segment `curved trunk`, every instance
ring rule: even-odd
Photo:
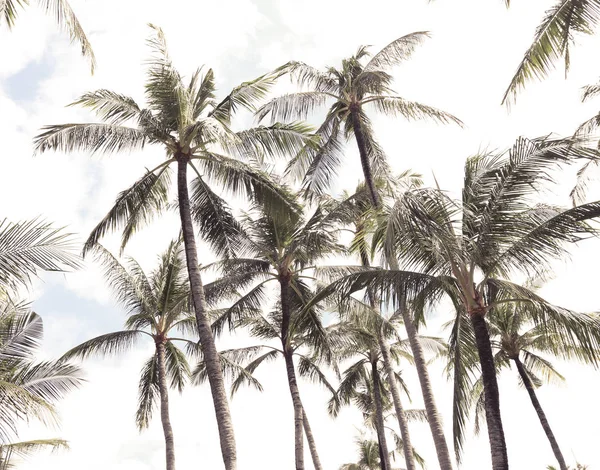
[[[470,317],[473,327],[481,366],[484,390],[485,408],[489,440],[490,444],[493,470],[505,470],[509,469],[506,445],[500,411],[499,393],[493,355],[488,331],[485,319],[482,314],[476,313],[471,313]]]
[[[418,338],[418,334],[412,318],[406,306],[404,301],[400,307],[403,320],[418,376],[424,402],[427,418],[433,438],[439,465],[441,470],[452,470],[452,464],[440,416],[438,412],[433,393],[423,350]],[[388,260],[391,270],[399,270],[398,262],[394,257]]]
[[[389,346],[380,332],[378,336],[378,340],[388,381],[399,426],[403,443],[404,457],[407,470],[415,470],[416,468],[408,426],[408,422],[401,403],[400,395],[391,362]]]
[[[156,347],[158,363],[159,388],[160,398],[160,403],[161,421],[164,434],[166,449],[166,470],[175,470],[175,461],[174,438],[169,414],[168,387],[166,373],[165,346],[163,342],[159,342]]]
[[[568,470],[567,466],[561,451],[544,412],[538,400],[532,383],[519,358],[513,359],[513,360],[522,379],[526,389],[529,394],[532,404],[535,409],[544,430],[552,448],[554,454],[561,470]]]
[[[187,179],[187,158],[179,156],[178,161],[178,198],[187,266],[199,337],[206,366],[207,374],[211,390],[218,426],[221,450],[226,470],[235,470],[237,463],[235,437],[219,358],[212,333],[209,321],[206,315],[206,303],[203,286],[200,274],[194,231],[191,215]]]
[[[350,116],[356,141],[360,156],[361,164],[365,180],[365,183],[369,191],[371,201],[374,207],[379,207],[380,201],[373,176],[367,148],[367,144],[357,108],[352,108],[351,106]]]
[[[315,470],[322,470],[322,466],[319,458],[313,434],[304,408],[303,409],[303,422],[304,432],[306,436],[308,442],[312,460],[313,464]]]
[[[373,392],[376,411],[376,419],[375,421],[376,431],[378,435],[381,463],[381,470],[392,470],[389,452],[385,436],[385,431],[383,415],[382,396],[381,396],[379,372],[377,369],[377,362],[371,362],[372,370]]]
[[[289,331],[291,316],[289,282],[288,278],[280,278],[281,297],[282,319],[282,344],[283,348],[289,387],[292,399],[294,410],[295,456],[295,466],[296,470],[304,470],[303,441],[303,427],[304,423],[303,416],[303,409],[298,388],[293,359],[293,353],[289,339]]]

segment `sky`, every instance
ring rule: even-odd
[[[581,104],[581,86],[598,81],[600,37],[578,37],[567,79],[561,66],[546,81],[529,84],[510,111],[499,102],[544,13],[557,0],[515,1],[508,11],[501,0],[373,0],[369,2],[346,0],[235,0],[209,1],[73,0],[72,4],[95,50],[99,68],[93,76],[79,52],[32,1],[12,31],[0,27],[0,142],[2,216],[16,221],[40,215],[75,234],[82,241],[108,210],[117,193],[163,157],[159,149],[147,148],[143,152],[105,157],[76,154],[48,154],[33,156],[32,140],[42,125],[92,120],[86,111],[66,106],[84,92],[106,87],[143,101],[144,62],[148,57],[148,22],[163,27],[175,65],[187,76],[203,64],[214,69],[221,96],[236,85],[294,59],[320,67],[335,65],[365,43],[376,51],[396,38],[415,31],[431,31],[431,36],[409,60],[393,70],[397,94],[453,113],[465,123],[465,128],[376,117],[373,125],[395,171],[411,169],[422,174],[430,185],[434,175],[442,188],[458,192],[465,158],[481,151],[508,148],[518,136],[567,135],[597,111],[597,101]],[[86,384],[60,404],[61,428],[48,429],[32,422],[22,430],[22,438],[62,437],[70,442],[71,450],[36,456],[19,466],[24,470],[151,470],[164,468],[164,446],[158,414],[149,429],[139,434],[134,422],[138,375],[153,346],[143,344],[121,357],[85,361]],[[28,294],[45,323],[44,357],[57,357],[83,340],[121,328],[125,315],[112,299],[97,266],[90,263],[76,273],[45,275]],[[293,468],[293,414],[283,364],[276,362],[256,373],[265,391],[243,390],[231,402],[241,469],[260,468],[266,470]],[[563,386],[544,386],[537,392],[568,463],[581,462],[600,469],[597,391],[600,387],[599,372],[578,365],[555,362],[567,380]],[[180,396],[173,392],[170,397],[178,469],[223,469],[209,390],[203,386],[189,388]],[[508,370],[500,376],[501,404],[511,469],[544,469],[554,458],[525,391],[518,387],[515,370]],[[354,444],[362,423],[360,413],[346,408],[335,421],[326,415],[327,392],[315,384],[301,382],[300,389],[325,469],[333,469],[356,458]],[[575,249],[569,262],[557,263],[553,279],[541,291],[550,301],[580,311],[598,311],[596,266],[600,245],[592,240]],[[150,269],[178,230],[178,219],[171,214],[136,235],[126,252]],[[447,438],[451,437],[452,391],[439,363],[429,367]],[[468,438],[462,469],[491,468],[486,435]],[[362,177],[356,151],[350,144],[333,192],[353,189]],[[416,422],[410,426],[413,444],[431,469],[438,468],[428,427]],[[428,333],[440,334],[439,325],[453,316],[449,307],[443,304],[431,314]],[[402,369],[412,393],[411,407],[422,408],[416,374],[405,364]],[[566,195],[574,180],[573,172],[565,172],[553,197],[567,203]],[[218,341],[221,348],[249,344],[250,339],[241,333]],[[212,259],[206,248],[200,245],[202,263]],[[116,237],[108,237],[107,247],[116,248]]]

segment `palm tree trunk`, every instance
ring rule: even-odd
[[[568,470],[566,463],[555,437],[550,427],[549,423],[536,395],[533,385],[519,358],[518,357],[513,360],[522,379],[526,389],[529,394],[532,404],[538,415],[541,424],[546,434],[552,448],[554,454],[561,470]]]
[[[500,411],[499,393],[492,349],[489,334],[484,316],[478,312],[470,313],[470,318],[474,330],[477,348],[480,360],[484,389],[485,406],[488,434],[490,444],[493,470],[508,470],[509,466],[505,439]]]
[[[169,414],[168,387],[166,373],[165,348],[164,342],[160,341],[157,344],[156,349],[158,364],[159,385],[161,420],[165,439],[166,449],[166,470],[175,470],[175,461],[174,438]]]
[[[359,115],[359,110],[357,106],[351,107],[350,116],[356,141],[360,156],[361,163],[366,185],[369,191],[371,201],[374,207],[380,207],[380,201],[373,176],[372,174],[371,165],[368,153],[366,140]]]
[[[381,470],[392,470],[389,452],[385,436],[385,431],[383,415],[383,409],[381,392],[379,371],[377,369],[377,361],[371,362],[372,368],[373,393],[376,411],[376,419],[375,421],[376,431],[378,435],[380,451],[381,465]]]
[[[187,182],[187,173],[188,157],[179,155],[178,160],[178,201],[190,284],[200,342],[205,362],[216,415],[222,454],[226,470],[235,470],[237,465],[236,446],[232,421],[219,358],[212,333],[209,321],[206,315],[206,301],[200,273],[193,225],[191,216],[189,196]]]
[[[290,392],[291,394],[294,411],[295,447],[295,460],[296,470],[304,470],[303,431],[304,422],[303,417],[303,409],[298,388],[293,359],[293,351],[290,344],[289,337],[289,330],[291,314],[289,285],[290,281],[288,277],[280,277],[282,319],[282,343]]]
[[[452,470],[452,464],[440,416],[438,412],[433,393],[423,350],[418,338],[418,334],[412,318],[408,310],[404,300],[400,308],[409,343],[413,357],[419,380],[423,397],[427,418],[435,445],[440,470]],[[397,260],[392,257],[388,261],[392,270],[399,270],[399,266]]]
[[[318,454],[315,441],[306,413],[303,407],[303,420],[304,432],[306,436],[308,442],[312,460],[313,464],[315,470],[322,470],[322,466]]]
[[[400,396],[394,372],[391,363],[389,346],[380,331],[378,338],[387,378],[393,400],[395,410],[397,417],[403,443],[404,457],[407,470],[415,470],[416,468],[408,426],[408,422],[401,403]]]

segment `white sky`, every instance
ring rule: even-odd
[[[376,132],[397,171],[409,168],[424,174],[430,183],[433,170],[442,187],[457,191],[465,158],[483,149],[506,148],[520,135],[534,137],[554,132],[566,136],[595,111],[598,102],[580,104],[580,86],[595,82],[600,74],[599,38],[581,38],[572,53],[572,68],[567,81],[560,67],[546,82],[530,84],[510,113],[499,102],[543,14],[556,0],[516,1],[508,12],[500,0],[406,0],[402,1],[308,0],[303,1],[239,0],[205,1],[75,0],[71,3],[89,35],[98,59],[98,72],[90,77],[88,64],[35,6],[22,15],[13,32],[0,31],[0,111],[2,216],[17,220],[41,214],[85,237],[111,204],[117,194],[162,156],[155,148],[140,154],[98,158],[84,155],[44,155],[32,158],[32,139],[41,125],[92,119],[85,111],[63,107],[83,92],[105,87],[142,99],[148,21],[163,27],[177,66],[187,75],[203,63],[214,68],[221,91],[295,58],[317,66],[336,65],[361,44],[373,44],[375,51],[397,37],[414,31],[429,30],[434,36],[414,54],[413,59],[394,70],[398,94],[451,112],[466,122],[466,129],[377,118]],[[47,430],[35,425],[24,431],[22,438],[61,436],[71,442],[71,451],[35,457],[20,467],[26,470],[121,470],[163,469],[164,447],[158,414],[149,430],[139,435],[134,422],[139,367],[152,351],[149,344],[119,358],[88,361],[85,365],[88,383],[61,403],[62,429]],[[274,363],[257,374],[266,391],[242,391],[232,402],[240,469],[272,470],[293,467],[293,433],[292,408],[282,363]],[[121,328],[123,316],[111,301],[98,272],[93,268],[64,276],[49,276],[34,292],[36,310],[43,316],[46,327],[45,353],[54,357],[91,336]],[[567,380],[565,387],[543,386],[538,395],[568,461],[600,467],[597,395],[600,377],[596,371],[571,364],[557,364]],[[170,395],[178,468],[222,468],[214,415],[207,387],[189,388],[182,396]],[[501,376],[501,398],[511,469],[542,469],[555,461],[525,391],[518,388],[514,370]],[[335,421],[326,416],[327,394],[317,386],[302,382],[301,391],[326,470],[355,459],[353,440],[362,421],[358,412],[347,410]],[[570,263],[557,266],[556,277],[543,291],[552,301],[573,309],[598,310],[596,276],[597,243],[588,243],[575,253]],[[149,267],[178,230],[175,216],[154,225],[134,239],[128,252]],[[447,437],[451,438],[451,387],[437,365],[430,368],[437,400],[445,421]],[[490,468],[486,436],[468,440],[463,469]],[[350,147],[335,189],[353,189],[362,176],[354,147]],[[414,423],[411,427],[414,446],[427,460],[429,469],[437,468],[428,426]],[[416,374],[406,367],[415,407],[422,406]],[[450,309],[441,307],[431,325],[450,318]],[[223,340],[221,345],[247,344],[240,336]],[[573,182],[569,172],[562,186],[567,189]]]

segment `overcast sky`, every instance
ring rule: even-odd
[[[598,101],[580,104],[581,86],[596,82],[600,73],[599,38],[580,38],[572,54],[572,68],[566,81],[561,67],[546,82],[530,84],[509,114],[500,100],[545,10],[557,0],[515,1],[508,11],[501,0],[370,0],[280,0],[163,1],[145,0],[72,0],[72,4],[93,45],[99,63],[94,77],[85,61],[35,5],[22,14],[12,33],[0,28],[0,140],[2,216],[17,220],[42,215],[84,238],[109,208],[116,195],[162,156],[159,149],[147,149],[142,153],[109,157],[51,154],[32,157],[32,139],[41,125],[90,120],[88,112],[63,107],[84,92],[106,87],[142,100],[149,21],[164,28],[175,63],[186,76],[203,63],[214,69],[221,94],[240,82],[251,79],[293,58],[318,66],[335,65],[363,44],[372,44],[374,52],[396,38],[414,31],[431,30],[432,36],[409,61],[394,70],[397,94],[452,112],[466,123],[466,128],[375,118],[376,132],[395,170],[414,169],[431,182],[433,172],[443,188],[458,191],[465,158],[482,150],[508,148],[517,136],[568,135],[597,109]],[[138,434],[134,420],[139,369],[153,350],[150,343],[118,358],[86,361],[87,384],[61,403],[62,428],[48,430],[34,424],[24,430],[22,438],[62,437],[70,441],[71,451],[35,457],[20,467],[26,470],[147,470],[164,468],[164,444],[158,414],[149,430]],[[74,274],[46,276],[31,294],[36,311],[43,316],[46,332],[44,355],[56,357],[83,340],[122,327],[123,312],[114,305],[98,271],[92,266]],[[293,415],[283,364],[276,362],[257,373],[266,391],[243,390],[232,402],[240,469],[275,470],[293,468]],[[538,394],[567,460],[600,468],[600,408],[596,401],[600,383],[599,372],[576,365],[556,363],[567,379],[566,386],[543,386]],[[208,387],[190,388],[181,396],[170,395],[178,469],[222,469],[216,426]],[[555,460],[525,391],[518,388],[514,369],[500,376],[501,402],[511,469],[542,469]],[[346,409],[336,421],[326,417],[327,394],[315,384],[301,383],[301,391],[325,470],[355,459],[353,440],[361,426],[361,415]],[[600,245],[591,241],[576,251],[569,263],[557,264],[555,278],[542,292],[554,302],[573,309],[598,310],[596,269]],[[178,229],[178,219],[171,215],[136,236],[127,251],[149,269]],[[438,364],[430,368],[436,397],[444,418],[447,437],[451,438],[451,388]],[[463,469],[481,469],[491,467],[486,436],[468,440]],[[350,146],[334,191],[354,188],[362,177],[355,148]],[[411,427],[413,443],[432,469],[437,468],[428,426],[414,423]],[[413,407],[422,407],[416,374],[405,365],[403,371],[412,389]],[[450,307],[442,306],[432,315],[430,333],[438,333],[437,325],[452,317]],[[249,339],[241,335],[220,341],[221,347],[248,344]],[[573,182],[572,172],[565,175],[560,195],[566,205],[566,190]],[[201,248],[203,262],[211,259],[205,248]]]

